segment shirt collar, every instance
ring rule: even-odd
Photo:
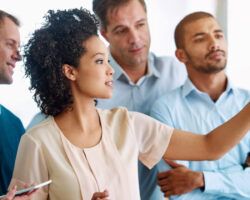
[[[197,89],[193,84],[189,78],[187,78],[182,87],[182,93],[183,97],[185,97],[189,95],[192,91],[198,91]]]
[[[149,53],[148,60],[148,73],[149,75],[153,75],[157,77],[158,79],[161,75],[161,74],[159,70],[157,70],[155,62],[155,55],[153,53]]]
[[[192,92],[196,92],[197,94],[201,94],[202,92],[198,90],[195,86],[188,77],[182,87],[182,93],[183,97],[185,97],[192,93]],[[226,90],[222,93],[227,93],[234,92],[235,88],[236,89],[231,80],[227,77],[227,85]]]
[[[129,81],[129,78],[125,71],[122,68],[116,61],[110,53],[109,55],[110,65],[111,65],[115,72],[113,77],[115,81],[116,80],[118,79],[122,76],[125,76]],[[144,76],[151,76],[153,75],[157,77],[158,79],[160,76],[160,72],[153,66],[155,66],[154,64],[155,58],[153,54],[151,53],[149,53],[148,60],[148,71],[146,75]]]

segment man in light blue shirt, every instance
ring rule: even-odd
[[[250,101],[250,92],[242,89],[236,88],[227,77],[225,73],[225,69],[227,61],[227,44],[223,33],[219,25],[213,16],[208,13],[202,12],[195,12],[183,18],[177,26],[175,31],[176,57],[187,66],[188,78],[183,86],[166,94],[156,101],[151,110],[151,116],[171,126],[184,130],[205,134],[234,116],[237,113]],[[250,199],[250,169],[243,167],[245,161],[250,150],[250,133],[243,138],[241,142],[222,158],[216,161],[188,162],[182,163],[183,165],[172,162],[168,162],[172,168],[169,171],[160,173],[158,177],[159,184],[163,192],[172,199],[184,200],[214,200],[218,199],[222,200],[237,199],[237,200]],[[162,161],[157,166],[164,171],[166,167],[166,163]]]
[[[165,56],[166,57],[157,57],[154,53],[149,53],[148,57],[147,68],[147,73],[140,78],[137,82],[133,82],[130,78],[122,68],[110,54],[110,65],[114,68],[115,72],[113,78],[114,84],[113,95],[111,99],[98,99],[97,106],[101,108],[108,109],[114,107],[123,106],[129,109],[128,110],[141,112],[149,115],[150,110],[153,104],[157,98],[168,91],[174,89],[183,84],[186,77],[186,72],[182,69],[185,67],[180,65],[174,58]]]
[[[171,57],[158,57],[152,53],[149,53],[150,43],[150,35],[147,18],[146,5],[144,0],[129,0],[125,1],[113,0],[93,0],[93,10],[100,20],[101,24],[100,32],[105,39],[109,42],[110,55],[110,63],[115,72],[114,77],[114,87],[112,99],[98,99],[97,106],[101,108],[111,108],[119,106],[123,106],[127,108],[131,111],[136,111],[148,114],[154,101],[165,92],[173,89],[183,84],[186,77],[186,71],[184,66]],[[157,174],[158,172],[156,167],[150,170],[141,164],[139,164],[139,171],[140,193],[142,200],[163,200],[164,198],[159,188],[157,188]]]

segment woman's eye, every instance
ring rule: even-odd
[[[96,63],[99,64],[103,64],[104,60],[103,62],[103,59],[100,59],[96,60]]]

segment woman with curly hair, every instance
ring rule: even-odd
[[[49,116],[46,120],[28,130],[21,140],[15,165],[13,177],[28,182],[42,182],[52,178],[50,186],[39,191],[35,194],[33,199],[68,200],[91,199],[136,200],[140,199],[139,193],[137,163],[138,159],[151,169],[162,157],[167,159],[204,160],[217,159],[236,144],[250,128],[250,105],[246,106],[240,113],[225,124],[206,135],[199,135],[190,133],[172,128],[140,113],[130,112],[123,108],[117,108],[110,110],[96,109],[96,98],[110,98],[112,94],[112,77],[114,73],[108,61],[108,50],[98,36],[97,32],[98,20],[85,9],[70,9],[58,11],[48,11],[45,24],[39,29],[35,31],[25,48],[25,68],[26,74],[31,80],[31,89],[35,91],[34,98],[43,113]]]

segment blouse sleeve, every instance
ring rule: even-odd
[[[171,136],[173,132],[173,128],[154,119],[146,115],[140,113],[134,112],[130,112],[129,117],[130,115],[131,128],[133,131],[135,135],[139,149],[139,160],[148,167],[151,168],[160,161],[167,149]]]
[[[30,184],[38,184],[42,182],[46,181],[49,179],[48,172],[42,150],[40,149],[41,145],[34,140],[29,134],[24,134],[26,135],[23,135],[19,145],[18,151],[16,159],[15,166],[12,179],[10,186],[11,187],[15,185],[20,181]],[[40,189],[32,196],[32,200],[43,200],[48,199],[48,187],[44,187]]]

